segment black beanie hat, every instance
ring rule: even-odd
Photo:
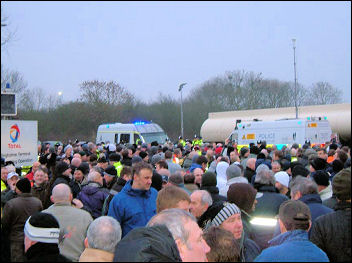
[[[344,163],[342,163],[339,159],[338,161],[337,159],[333,161],[332,164],[333,170],[336,174],[337,173],[343,169],[344,167]]]
[[[162,176],[154,170],[153,172],[152,181],[151,187],[153,187],[158,191],[160,191],[162,188],[162,182],[163,184]]]
[[[70,168],[70,167],[66,162],[62,161],[61,161],[57,163],[55,170],[56,170],[56,174],[59,175],[66,171],[66,170]]]
[[[16,187],[23,193],[30,193],[31,191],[31,186],[30,182],[27,178],[23,178],[21,179],[16,183]]]
[[[304,167],[305,166],[300,165],[296,165],[291,169],[292,177],[293,178],[299,175],[305,177],[307,177],[309,174],[310,173],[309,170]]]
[[[149,155],[145,152],[143,151],[142,150],[139,154],[139,156],[143,159],[147,156]]]
[[[329,185],[329,174],[325,171],[323,170],[319,170],[313,173],[312,174],[313,180],[318,184],[316,185],[327,186]]]
[[[318,158],[314,158],[309,162],[316,171],[320,170],[324,170],[325,169],[327,164],[326,160],[325,160],[321,158],[317,157]]]
[[[85,175],[89,173],[90,167],[89,169],[89,164],[86,162],[82,162],[78,168],[76,169],[79,170]]]
[[[215,173],[211,172],[205,172],[202,176],[202,181],[201,185],[202,187],[209,186],[216,186],[217,184],[217,179]]]

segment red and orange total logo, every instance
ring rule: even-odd
[[[10,138],[12,142],[13,143],[9,143],[8,146],[10,148],[21,148],[20,144],[19,144],[14,143],[17,142],[19,138],[20,134],[20,130],[17,124],[15,124],[10,127]]]

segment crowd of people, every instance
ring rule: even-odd
[[[308,262],[351,261],[351,163],[350,148],[334,142],[328,142],[324,145],[296,144],[284,146],[279,150],[276,145],[267,146],[265,141],[240,147],[234,142],[216,143],[190,142],[181,140],[175,144],[168,142],[160,145],[156,142],[127,145],[108,143],[78,142],[52,146],[48,144],[38,147],[39,157],[26,175],[21,175],[10,161],[1,160],[1,256],[4,261],[20,262],[27,261],[136,262],[140,261],[235,262],[304,261]]]

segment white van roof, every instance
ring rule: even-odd
[[[157,124],[155,123],[136,122],[134,123],[108,123],[99,125],[98,130],[98,132],[103,131],[114,131],[118,132],[131,131],[135,131],[141,133],[155,133],[164,132],[162,128]]]

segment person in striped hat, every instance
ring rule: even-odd
[[[256,243],[247,237],[243,230],[243,226],[241,216],[241,211],[235,204],[226,202],[216,202],[207,210],[208,222],[206,225],[205,230],[212,226],[219,227],[228,231],[232,233],[236,240],[238,240],[240,247],[240,261],[248,261],[252,262],[259,254],[260,250]]]

